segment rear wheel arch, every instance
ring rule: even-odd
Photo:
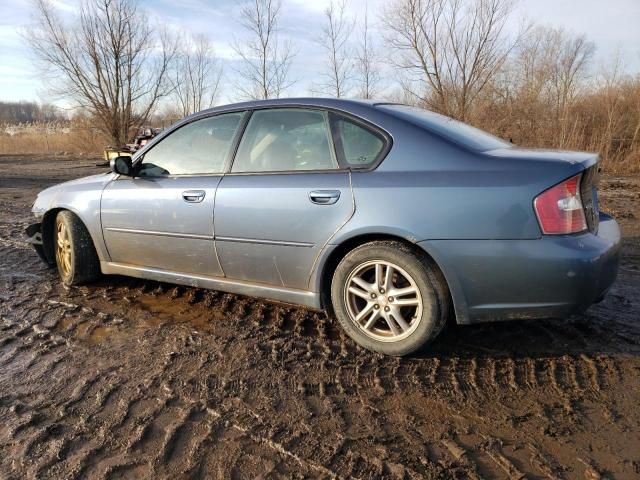
[[[411,250],[411,252],[429,262],[434,268],[441,284],[446,290],[446,301],[449,308],[448,316],[453,312],[452,298],[449,284],[443,270],[431,255],[417,245],[401,237],[389,234],[365,234],[353,237],[346,240],[337,246],[329,255],[323,265],[320,278],[320,291],[322,307],[329,310],[332,308],[331,303],[331,285],[333,276],[337,267],[340,262],[347,254],[360,246],[371,242],[382,241],[399,242]]]

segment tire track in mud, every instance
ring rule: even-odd
[[[528,391],[551,388],[561,397],[580,397],[586,394],[596,394],[601,391],[603,382],[615,383],[618,379],[602,373],[613,363],[613,359],[603,356],[589,356],[584,354],[579,357],[549,358],[534,361],[530,358],[518,359],[509,358],[499,359],[478,357],[467,359],[433,359],[414,362],[403,359],[399,365],[387,365],[384,360],[380,363],[372,363],[364,367],[348,363],[326,362],[331,367],[317,373],[323,378],[316,381],[305,381],[303,390],[307,394],[357,393],[362,390],[377,390],[384,395],[404,392],[413,390],[424,393],[431,391],[446,391],[457,397],[470,397],[484,398],[507,389],[516,394],[526,395]],[[291,380],[292,386],[297,380]]]
[[[283,333],[294,336],[288,340],[295,345],[291,350],[296,354],[303,349],[308,359],[319,359],[340,369],[340,375],[323,382],[336,391],[351,391],[360,384],[380,388],[386,391],[392,391],[412,385],[422,389],[436,385],[448,385],[458,394],[506,388],[516,391],[551,386],[560,394],[578,394],[586,390],[600,391],[603,375],[598,370],[598,365],[603,362],[611,364],[604,356],[593,357],[583,354],[578,358],[574,357],[548,358],[545,365],[539,365],[532,358],[491,358],[483,359],[481,355],[467,359],[449,359],[442,363],[436,359],[431,360],[431,365],[413,365],[408,373],[400,375],[392,367],[381,365],[363,377],[361,372],[357,375],[349,375],[347,366],[340,364],[339,357],[350,357],[358,348],[352,345],[346,348],[343,336],[324,316],[286,307],[275,306],[272,311],[260,304],[257,308],[259,313],[268,312],[257,324],[271,326],[277,335]],[[281,359],[286,362],[286,354],[276,342],[260,347],[268,351],[272,360]],[[260,319],[254,310],[246,310],[246,303],[242,300],[236,300],[236,311],[242,304],[242,310],[249,318]],[[322,388],[319,383],[317,388],[307,385],[308,390],[318,391]],[[420,376],[419,369],[432,371]],[[597,378],[597,384],[586,380]],[[332,335],[327,334],[328,329],[334,329]],[[594,378],[594,368],[597,373]]]
[[[499,391],[505,388],[515,391],[531,389],[531,359],[496,358],[479,356],[468,358],[432,358],[403,360],[374,356],[372,361],[351,365],[351,351],[347,358],[334,352],[332,343],[339,343],[302,326],[310,316],[305,311],[275,306],[277,324],[265,327],[275,331],[275,339],[281,339],[282,332],[293,337],[293,344],[304,344],[305,356],[322,359],[323,368],[313,369],[312,376],[321,380],[304,382],[304,396],[329,397],[353,392],[366,399],[372,391],[383,397],[413,390],[424,392],[435,389],[447,391],[455,397],[487,395],[487,391]],[[43,456],[44,465],[49,466],[54,455],[67,462],[71,470],[77,469],[83,476],[112,477],[131,471],[154,475],[169,472],[191,472],[204,460],[192,459],[177,466],[178,451],[197,451],[198,440],[185,440],[187,434],[198,430],[187,426],[199,410],[170,410],[169,400],[152,413],[146,412],[138,425],[139,441],[115,455],[106,433],[93,438],[88,445],[75,445],[69,441],[50,439],[65,431],[53,423],[39,428],[30,435],[20,456],[30,456],[42,443],[49,443],[50,454]],[[126,429],[133,405],[144,397],[127,394],[130,401],[120,409],[120,413],[107,411],[108,398],[95,402],[98,412],[90,413],[86,405],[86,397],[101,397],[96,393],[89,395],[91,389],[102,390],[97,383],[104,373],[97,370],[93,375],[69,386],[68,401],[62,405],[62,412],[78,409],[85,410],[94,422],[100,409],[114,420],[100,428],[101,432]],[[535,388],[551,384],[562,395],[585,390],[577,378],[592,378],[602,359],[584,355],[579,358],[586,367],[576,366],[576,358],[564,356],[545,360],[547,376],[541,375],[536,379]],[[113,313],[82,306],[82,300],[68,301],[50,299],[26,311],[27,315],[39,308],[48,308],[50,317],[57,318],[51,327],[63,336],[72,336],[83,323],[113,318]],[[281,432],[275,437],[271,425],[262,425],[248,417],[235,419],[231,427],[253,442],[266,446],[283,456],[301,464],[315,455],[312,448],[299,455],[285,445],[311,443]],[[336,470],[323,471],[312,465],[305,468],[331,476],[339,471],[346,476],[366,478],[383,474],[388,469],[355,453],[342,444],[328,457],[322,457],[318,465],[334,465]],[[39,333],[32,327],[21,325],[13,329],[17,337],[28,342]],[[169,385],[177,375],[167,375],[171,368],[166,366],[149,381]],[[166,416],[178,419],[166,427],[157,430],[152,426]],[[225,389],[237,396],[241,390],[237,384],[226,382]],[[29,420],[22,429],[34,428],[44,420],[36,417]],[[148,438],[158,438],[160,442],[144,448],[137,447]],[[498,454],[488,454],[503,470],[506,463]],[[71,317],[62,329],[58,325],[67,317]],[[472,463],[463,463],[464,469],[473,470]],[[280,361],[288,363],[285,349]],[[112,386],[106,390],[123,389],[122,385]],[[217,429],[228,430],[230,420],[225,420],[226,427]],[[253,313],[244,309],[239,311],[244,315]],[[279,312],[286,320],[279,323]],[[236,310],[243,299],[234,303]],[[265,329],[260,321],[257,327]],[[181,371],[179,365],[172,370]],[[160,452],[155,458],[152,452]],[[36,470],[43,472],[44,466]]]
[[[326,332],[329,327],[325,317],[300,310],[276,306],[273,317],[276,333],[293,334],[293,343],[299,343],[303,339],[306,356],[310,358],[318,357],[341,368],[341,375],[337,382],[329,378],[324,384],[335,385],[338,391],[352,391],[361,385],[378,387],[387,392],[413,386],[422,390],[429,387],[445,385],[452,388],[456,395],[479,393],[483,391],[507,388],[516,391],[549,385],[561,395],[567,393],[578,393],[590,387],[579,382],[587,378],[597,378],[594,390],[599,390],[605,374],[597,370],[603,358],[593,358],[583,355],[578,359],[571,357],[546,359],[546,365],[539,366],[536,376],[526,372],[530,367],[531,359],[496,358],[478,356],[467,359],[426,359],[421,361],[421,365],[414,365],[406,374],[398,375],[400,362],[395,367],[381,364],[367,373],[349,374],[349,365],[340,365],[339,357],[336,352],[344,353],[339,347],[341,343],[330,339]],[[48,300],[51,305],[64,307],[64,333],[70,333],[86,322],[92,322],[84,331],[89,335],[113,318],[113,314],[82,306],[76,303]],[[23,347],[9,353],[4,361],[11,362]],[[234,303],[242,306],[242,314],[247,314],[245,298]],[[307,325],[317,325],[320,317],[324,319],[321,323],[322,327],[312,327]],[[607,367],[600,368],[609,371],[613,368],[610,361]],[[419,376],[420,370],[427,371],[426,376]],[[318,328],[322,328],[325,334],[318,334]],[[273,343],[269,348],[274,357]],[[281,357],[288,352],[279,350]],[[261,324],[270,322],[269,316]],[[71,316],[73,312],[79,310],[79,314]],[[14,334],[18,336],[24,331],[19,331]],[[50,312],[54,317],[57,311]],[[531,379],[535,377],[535,385]],[[38,306],[33,309],[43,308]]]
[[[68,441],[54,444],[53,451],[62,461],[67,463],[70,470],[77,471],[79,475],[111,476],[129,469],[137,469],[141,471],[145,469],[145,462],[107,454],[107,436],[103,433],[89,439],[85,437],[81,445]],[[105,372],[97,371],[91,375],[67,386],[66,402],[61,405],[62,412],[68,414],[70,410],[87,410],[84,404],[87,397],[94,397],[98,394],[88,395],[102,376]],[[180,438],[186,430],[185,421],[192,413],[185,415],[160,437],[165,439],[164,443],[150,450],[164,452],[159,456],[150,461],[151,466],[169,464],[176,458],[175,452],[181,444]],[[233,425],[234,429],[249,437],[252,441],[266,445],[280,454],[300,462],[304,462],[284,447],[282,443],[274,440],[268,433],[256,432],[255,427],[249,428],[238,423]],[[88,315],[93,315],[96,311],[86,308],[78,308],[78,304],[53,300],[46,303],[50,308],[63,309],[70,315],[76,314],[79,318],[69,322],[60,334],[71,335]],[[54,424],[50,424],[33,433],[26,442],[26,449],[20,455],[29,455],[34,449],[33,445],[38,445],[50,437],[59,428]],[[113,412],[107,416],[115,421],[100,428],[100,432],[110,431],[122,425],[124,419],[129,418],[132,401],[130,401],[120,414]],[[379,469],[369,466],[364,459],[353,460],[350,471],[366,476],[372,472],[380,473]],[[39,416],[34,416],[22,428],[34,427],[45,420]],[[42,473],[51,463],[50,455],[43,457],[44,465],[37,470]],[[158,409],[158,415],[168,414],[166,408]],[[157,466],[148,471],[152,473],[157,471]],[[162,378],[166,371],[158,375],[156,379]],[[98,400],[97,405],[101,406],[105,403]],[[97,419],[89,413],[88,418]],[[315,466],[311,470],[317,470],[321,467]],[[144,441],[145,435],[140,436]]]

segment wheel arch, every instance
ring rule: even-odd
[[[43,245],[43,251],[47,260],[50,265],[55,265],[55,256],[53,240],[55,227],[55,221],[58,214],[63,211],[68,211],[74,214],[82,223],[89,234],[95,250],[100,260],[102,251],[98,248],[98,244],[95,237],[89,228],[87,223],[75,209],[67,206],[57,206],[51,208],[44,213],[41,223],[41,230]]]
[[[55,226],[55,221],[59,212],[65,210],[64,208],[53,208],[44,213],[41,224],[42,245],[44,256],[50,265],[55,265],[55,255],[53,241]]]
[[[331,283],[334,272],[341,260],[352,250],[362,245],[372,241],[398,241],[408,246],[415,253],[428,259],[433,265],[447,291],[447,297],[446,301],[452,304],[454,315],[458,319],[458,308],[457,303],[450,286],[449,278],[434,256],[422,246],[410,241],[403,237],[387,233],[367,233],[351,237],[334,246],[319,266],[316,281],[316,287],[320,294],[320,299],[322,307],[326,309],[331,309],[330,290],[331,292]]]

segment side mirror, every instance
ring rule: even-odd
[[[118,156],[110,160],[110,167],[113,172],[119,174],[127,176],[133,176],[132,160],[131,156]]]

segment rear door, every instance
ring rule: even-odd
[[[327,111],[297,108],[262,109],[253,112],[241,141],[230,173],[221,180],[216,196],[215,217],[216,247],[223,270],[228,278],[296,288],[306,289],[314,262],[323,247],[340,227],[352,216],[354,209],[349,172],[338,167]]]
[[[194,121],[173,132],[152,147],[145,154],[136,178],[121,176],[104,189],[101,206],[102,226],[107,249],[113,262],[185,273],[219,276],[223,275],[215,252],[213,216],[216,190],[219,185],[244,112],[223,114]]]

